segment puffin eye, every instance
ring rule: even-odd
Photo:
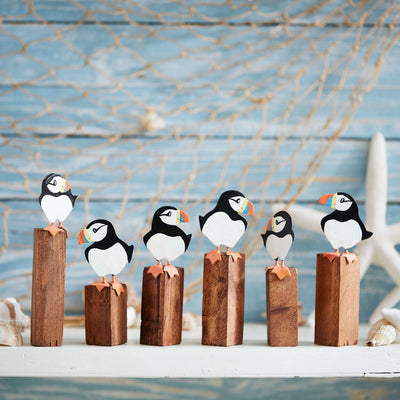
[[[95,229],[97,228],[93,228],[93,233],[97,233],[98,229],[99,228]]]
[[[240,202],[240,198],[237,199],[233,198],[231,199],[236,202],[238,205]]]
[[[340,203],[344,203],[346,201],[345,198],[341,198],[340,201]]]
[[[167,214],[168,218],[169,217],[171,216],[171,212],[170,210]]]

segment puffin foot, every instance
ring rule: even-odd
[[[340,257],[340,254],[337,248],[335,251],[336,252],[328,252],[323,254],[324,257],[328,258],[328,259],[331,263],[336,257]]]
[[[124,288],[122,284],[115,281],[115,275],[112,275],[112,280],[111,285],[112,289],[114,289],[118,297],[119,294],[124,292]]]
[[[63,223],[59,221],[58,229],[59,229],[63,230],[66,234],[66,238],[68,239],[69,238],[67,229],[61,224]]]
[[[168,262],[164,267],[164,271],[168,274],[170,278],[173,278],[175,276],[179,276],[179,275],[178,271],[176,267],[172,265]]]
[[[291,274],[289,269],[284,263],[282,259],[281,264],[279,267],[277,260],[274,266],[269,266],[265,268],[265,271],[271,270],[271,273],[273,273],[277,276],[279,280],[281,280],[286,277],[286,276],[291,277]]]
[[[211,264],[215,264],[217,261],[221,261],[222,260],[220,251],[218,246],[217,249],[211,251],[205,255],[205,258],[210,260]]]
[[[103,277],[101,283],[94,283],[91,285],[96,286],[97,289],[100,293],[105,287],[109,287],[110,286],[108,282],[107,282],[105,277]]]
[[[65,229],[61,229],[54,226],[54,223],[52,223],[47,227],[42,229],[49,232],[53,237],[59,232],[63,232],[64,230]]]
[[[232,252],[228,247],[226,250],[226,254],[231,256],[236,263],[237,259],[242,257],[240,253]]]
[[[150,266],[147,273],[152,275],[155,279],[161,274],[164,272],[161,262],[159,260],[157,265]]]
[[[355,261],[357,261],[357,255],[353,253],[348,252],[346,248],[344,253],[341,254],[346,258],[347,263],[350,264]]]

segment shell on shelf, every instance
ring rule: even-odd
[[[11,297],[8,297],[0,301],[0,322],[6,324],[11,325],[17,328],[21,333],[30,326],[30,318],[26,315],[23,312],[20,305],[16,299]]]
[[[188,331],[192,331],[197,329],[201,327],[202,321],[202,317],[199,315],[189,312],[184,312],[183,314],[183,318],[182,329]]]
[[[0,345],[7,346],[21,346],[23,343],[21,332],[14,326],[13,325],[0,322]]]
[[[390,344],[394,342],[398,336],[398,331],[388,319],[382,319],[373,324],[369,332],[367,339],[367,345],[372,346],[379,346],[386,345]]]

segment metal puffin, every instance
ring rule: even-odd
[[[372,232],[368,231],[359,216],[358,207],[356,202],[353,197],[346,193],[342,192],[332,194],[325,194],[319,199],[319,203],[324,204],[336,210],[321,220],[321,227],[327,239],[335,250],[335,252],[325,253],[323,254],[331,261],[336,257],[340,256],[339,249],[341,246],[345,250],[343,254],[349,263],[357,259],[355,254],[348,252],[348,249],[353,247],[361,241],[367,239],[372,236]]]
[[[268,223],[265,233],[261,235],[265,247],[270,256],[275,260],[275,265],[266,267],[266,271],[270,269],[272,273],[276,274],[281,281],[286,276],[291,276],[289,268],[285,265],[284,261],[286,258],[288,253],[292,246],[294,239],[294,233],[292,227],[292,220],[290,214],[285,211],[280,211],[275,213]],[[278,259],[282,260],[280,266],[279,264]]]
[[[200,227],[202,232],[217,248],[206,254],[206,258],[210,260],[212,264],[221,259],[220,246],[226,246],[226,254],[231,256],[235,260],[241,257],[239,253],[232,252],[230,249],[235,246],[244,233],[247,227],[247,221],[239,214],[246,214],[252,216],[254,213],[254,206],[241,192],[234,190],[229,190],[221,194],[214,209],[203,216],[199,216]]]

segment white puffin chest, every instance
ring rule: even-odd
[[[208,217],[202,229],[203,234],[216,246],[223,245],[227,247],[233,247],[238,241],[245,232],[245,223],[241,220],[232,220],[229,215],[224,212],[220,211],[213,214]]]
[[[286,257],[292,245],[293,241],[292,235],[288,234],[281,238],[274,234],[270,234],[267,238],[266,243],[266,249],[269,254],[274,260],[280,258],[278,259],[284,260]]]
[[[72,203],[70,199],[67,195],[62,195],[57,197],[50,195],[45,195],[41,201],[41,206],[47,218],[51,223],[57,220],[64,221],[68,216],[72,209]]]
[[[350,248],[354,246],[361,241],[362,237],[362,231],[358,222],[352,219],[344,222],[341,222],[334,219],[329,219],[325,224],[324,228],[324,232],[328,240],[331,244],[333,248],[337,249],[341,247],[346,249]]]
[[[163,233],[156,233],[150,237],[146,244],[146,246],[152,255],[156,260],[160,260],[165,259],[171,262],[184,253],[185,249],[185,244],[183,240],[180,236],[169,236]]]
[[[106,249],[102,249],[94,248],[90,249],[88,255],[89,262],[92,267],[99,276],[103,276],[111,274],[116,275],[125,267],[128,262],[127,254],[123,246],[119,243],[115,243],[114,245]]]

